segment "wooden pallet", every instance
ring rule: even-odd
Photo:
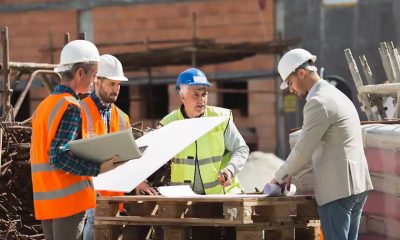
[[[269,239],[295,239],[295,235],[300,239],[319,239],[319,231],[320,225],[316,209],[316,203],[313,197],[307,196],[279,197],[260,197],[256,195],[245,197],[238,195],[234,197],[208,196],[188,198],[171,198],[159,196],[138,196],[104,197],[98,198],[97,203],[95,225],[95,239],[101,240],[117,239],[121,226],[160,226],[163,230],[163,240],[180,240],[187,239],[189,230],[193,228],[204,227],[212,228],[221,227],[234,230],[237,240],[250,239],[254,240]],[[119,203],[124,203],[129,210],[128,216],[121,216],[117,215]],[[209,236],[202,236],[202,239],[213,239]],[[139,237],[135,238],[129,236],[129,239],[145,239]]]

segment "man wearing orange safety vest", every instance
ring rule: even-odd
[[[75,40],[65,45],[61,53],[59,65],[54,70],[60,73],[62,78],[60,83],[51,94],[42,101],[33,114],[32,119],[32,129],[31,162],[34,205],[36,219],[41,220],[45,240],[66,240],[81,239],[86,210],[95,207],[95,194],[90,176],[96,176],[100,173],[108,171],[115,168],[114,162],[118,159],[117,155],[100,165],[78,158],[69,151],[68,142],[82,137],[82,133],[86,131],[82,125],[81,110],[77,94],[87,92],[90,84],[96,78],[99,53],[95,45],[89,41],[81,40]]]
[[[87,130],[86,135],[91,136],[99,135],[131,128],[128,115],[126,114],[114,104],[118,97],[120,89],[120,85],[122,81],[129,81],[124,75],[122,65],[118,59],[111,55],[105,54],[100,57],[99,67],[96,80],[94,80],[94,91],[87,97],[81,101],[82,110],[83,126]],[[84,240],[94,240],[93,229],[93,225],[95,212],[93,208],[92,209],[87,210],[87,218],[84,230]],[[135,190],[137,194],[143,194],[141,193],[153,195],[158,193],[144,182],[143,181]],[[121,196],[125,194],[121,192],[99,191],[100,196]],[[120,207],[120,211],[124,210],[122,204]]]

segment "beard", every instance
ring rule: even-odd
[[[118,95],[119,94],[114,93],[110,94],[108,94],[101,89],[100,88],[99,95],[100,99],[105,103],[115,103],[117,99]]]

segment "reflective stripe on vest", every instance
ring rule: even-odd
[[[35,214],[35,218],[39,220],[53,219],[67,217],[86,210],[95,207],[95,193],[89,177],[70,174],[51,166],[49,162],[49,155],[51,144],[56,134],[60,122],[65,112],[71,103],[80,108],[78,101],[70,93],[64,93],[60,94],[52,94],[42,101],[34,113],[32,119],[32,134],[31,157],[31,167]]]
[[[224,192],[217,178],[218,177],[218,173],[222,168],[222,157],[225,151],[224,132],[230,120],[221,124],[193,143],[175,156],[171,163],[171,185],[175,185],[188,184],[189,181],[192,187],[193,186],[195,166],[195,156],[198,159],[199,169],[205,193],[208,194],[221,194]],[[231,116],[231,110],[215,107],[207,106],[205,110],[204,117],[223,116]],[[175,110],[160,121],[163,126],[177,120],[183,120],[184,118],[180,110]],[[232,181],[232,185],[225,189],[228,194],[230,190],[237,189],[233,192],[240,192],[240,186],[236,178]]]
[[[199,165],[204,165],[214,163],[219,163],[221,161],[221,157],[218,156],[214,157],[216,156],[208,158],[203,159],[202,158],[200,162],[199,160]],[[194,167],[195,163],[195,159],[183,159],[175,158],[171,160],[174,164],[178,164],[193,165]]]
[[[67,196],[78,192],[84,190],[84,189],[89,187],[93,189],[93,185],[89,180],[85,179],[81,181],[61,190],[50,191],[46,192],[34,192],[33,195],[35,200],[48,200],[66,197]]]

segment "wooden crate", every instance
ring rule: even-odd
[[[299,239],[319,239],[320,224],[316,209],[316,203],[313,197],[307,196],[277,197],[244,196],[239,195],[230,197],[212,196],[207,196],[187,198],[171,198],[160,196],[132,196],[110,197],[99,197],[97,201],[95,224],[95,240],[108,240],[117,239],[122,226],[160,226],[163,230],[163,240],[182,240],[188,238],[188,232],[199,227],[206,227],[210,229],[221,227],[233,230],[237,240],[249,239],[254,240],[269,239],[295,239],[295,235]],[[117,215],[119,203],[124,203],[129,210],[128,216]],[[201,230],[202,239],[212,239],[212,235],[205,237],[205,231]],[[144,237],[136,236],[128,239],[144,239]],[[196,239],[196,236],[192,235],[192,239]]]

